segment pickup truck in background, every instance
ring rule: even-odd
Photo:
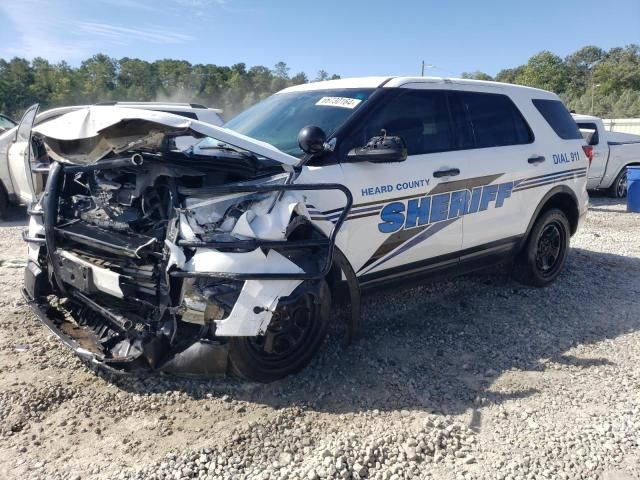
[[[640,135],[607,131],[601,118],[592,116],[573,114],[573,117],[591,150],[591,163],[588,173],[587,189],[606,191],[612,198],[625,198],[627,191],[627,184],[626,167],[630,165],[640,165]]]

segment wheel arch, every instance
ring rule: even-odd
[[[348,343],[361,337],[362,331],[361,300],[361,291],[359,283],[354,270],[347,258],[340,249],[336,245],[334,252],[333,265],[327,277],[327,281],[333,298],[340,304],[349,304],[349,308],[350,314],[348,318],[347,333],[347,337],[344,342]]]
[[[337,245],[334,245],[332,263],[329,273],[325,277],[334,304],[349,306],[349,315],[347,319],[345,345],[361,336],[362,325],[361,314],[361,289],[353,267],[346,256]],[[303,222],[295,227],[288,237],[300,239],[327,238],[326,234],[316,224]],[[299,253],[305,258],[309,252],[300,251]]]
[[[622,172],[629,166],[640,166],[640,160],[638,161],[634,161],[623,164],[621,167],[616,170],[615,174],[611,176],[611,181],[608,186],[602,186],[598,187],[599,189],[604,190],[608,189],[608,188],[612,187],[620,174]]]
[[[539,203],[528,225],[527,229],[520,245],[520,249],[525,245],[536,221],[542,214],[551,209],[556,208],[562,211],[567,216],[570,226],[570,233],[572,237],[577,230],[580,216],[579,203],[575,192],[570,188],[564,185],[560,185],[553,188],[548,192],[545,195]]]

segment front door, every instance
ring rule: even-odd
[[[450,123],[446,91],[409,89],[391,91],[350,136],[341,144],[343,180],[353,193],[354,203],[347,224],[349,235],[349,258],[360,280],[364,282],[382,277],[402,276],[412,272],[447,266],[457,263],[462,241],[462,223],[456,213],[450,209],[455,186],[451,181],[459,168],[460,154],[452,150],[455,141]],[[407,144],[408,156],[405,161],[396,163],[349,162],[344,154],[352,148],[364,145],[371,138],[382,133],[403,138]]]

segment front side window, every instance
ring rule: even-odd
[[[530,129],[519,110],[508,96],[500,94],[473,92],[457,92],[459,111],[454,113],[454,121],[463,111],[466,115],[466,123],[461,118],[456,122],[459,126],[460,137],[464,149],[472,146],[476,148],[483,148],[527,144],[533,142],[533,136]],[[469,127],[472,131],[469,136]]]
[[[583,138],[575,121],[562,102],[558,100],[534,99],[532,101],[534,105],[559,137],[566,140],[571,139],[579,139]]]
[[[300,158],[305,153],[298,147],[297,135],[303,127],[311,125],[318,126],[329,136],[339,128],[354,112],[360,108],[373,91],[373,89],[333,89],[282,93],[276,94],[255,105],[226,123],[224,127],[270,144],[284,152]]]
[[[401,136],[406,143],[408,155],[415,155],[447,151],[454,149],[454,139],[450,123],[445,91],[404,89],[398,93],[388,98],[365,120],[361,126],[348,141],[348,148],[363,146],[370,138],[380,135],[382,131],[391,136]]]

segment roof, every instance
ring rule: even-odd
[[[289,87],[277,93],[284,93],[300,91],[308,91],[328,89],[361,88],[377,88],[391,77],[373,76],[371,77],[358,77],[307,83]]]
[[[348,78],[318,82],[307,83],[287,88],[277,93],[284,93],[302,91],[359,88],[377,88],[382,87],[387,88],[402,87],[411,84],[421,83],[451,85],[463,85],[487,87],[497,89],[516,89],[520,91],[543,96],[556,95],[551,92],[545,90],[519,85],[490,81],[468,79],[437,77],[411,77],[389,76],[385,77],[379,76],[373,76],[369,77],[362,77]]]

